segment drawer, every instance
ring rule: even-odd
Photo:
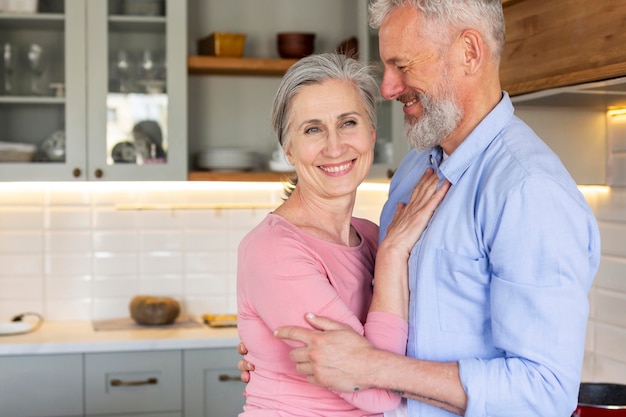
[[[178,412],[182,410],[182,351],[159,351],[155,352],[137,352],[85,354],[85,409],[87,415],[123,413],[170,412]]]

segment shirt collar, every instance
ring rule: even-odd
[[[463,174],[491,143],[508,122],[514,113],[514,109],[508,94],[503,91],[502,98],[493,110],[489,113],[457,148],[452,154],[445,159],[445,163],[441,164],[442,157],[436,158],[437,163],[434,167],[439,166],[441,172],[444,177],[454,184],[461,178]],[[431,163],[433,160],[433,152],[441,156],[442,152],[441,147],[436,147],[431,150]]]

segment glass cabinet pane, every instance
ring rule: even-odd
[[[109,0],[108,9],[108,77],[106,137],[107,165],[120,164],[160,164],[167,163],[168,138],[168,114],[166,36],[165,4],[163,0],[141,0],[129,1]]]
[[[30,7],[28,2],[10,2],[0,3],[0,51],[2,58],[0,65],[0,163],[64,163],[66,158],[65,137],[66,103],[65,96],[65,39],[66,35],[64,0],[41,0]]]

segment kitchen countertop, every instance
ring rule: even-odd
[[[0,355],[23,355],[132,351],[159,350],[194,349],[230,347],[235,348],[239,341],[236,327],[220,328],[212,328],[206,325],[192,328],[147,328],[110,331],[95,331],[91,321],[79,321],[77,322],[44,322],[40,328],[33,332],[24,334],[0,336]]]

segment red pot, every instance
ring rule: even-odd
[[[572,417],[626,417],[626,385],[603,383],[581,383],[580,388],[578,402],[578,406]]]

